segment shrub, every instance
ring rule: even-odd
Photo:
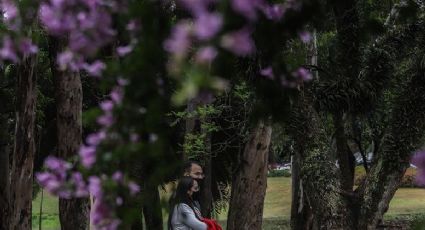
[[[271,170],[269,171],[267,176],[270,177],[291,177],[291,173],[290,170]]]
[[[407,187],[411,188],[418,187],[418,186],[415,182],[416,169],[414,168],[408,168],[402,179],[401,184],[400,182],[400,187]],[[363,181],[366,177],[366,173],[363,167],[362,166],[358,166],[355,170],[355,175],[354,184],[355,186],[359,186]]]

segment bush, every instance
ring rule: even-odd
[[[415,182],[416,169],[414,168],[408,168],[402,179],[401,184],[400,182],[400,187],[409,188],[419,187]],[[355,186],[359,186],[363,181],[366,177],[366,173],[363,167],[362,166],[358,166],[355,170],[355,175],[354,184]]]
[[[269,171],[267,176],[270,177],[291,177],[291,173],[290,170],[272,170],[270,171]]]

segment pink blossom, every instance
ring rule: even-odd
[[[303,81],[309,81],[313,79],[313,77],[310,71],[303,67],[301,67],[296,70],[296,71],[292,73],[293,76]]]
[[[28,38],[24,38],[20,41],[19,46],[20,53],[21,51],[24,56],[26,56],[32,54],[34,54],[38,52],[38,47],[32,43],[32,40]]]
[[[109,100],[106,100],[100,103],[100,105],[101,109],[105,112],[111,112],[114,107],[114,105],[113,101]]]
[[[273,70],[271,66],[268,66],[270,67],[266,67],[265,69],[260,70],[260,74],[265,77],[269,79],[274,79],[274,75]]]
[[[195,34],[199,40],[206,40],[210,39],[215,35],[218,33],[221,28],[223,23],[223,20],[221,15],[216,13],[205,13],[200,15],[196,18],[194,28]]]
[[[2,0],[1,3],[1,8],[4,15],[5,20],[9,21],[15,19],[18,15],[19,12],[18,9],[13,1],[9,0]]]
[[[231,0],[231,5],[233,10],[238,13],[242,15],[246,18],[252,21],[257,19],[257,10],[261,8],[263,6],[264,2],[263,0]]]
[[[140,190],[140,186],[133,182],[129,182],[128,187],[130,191],[130,194],[133,195],[137,194]]]
[[[101,74],[106,67],[106,65],[102,62],[98,60],[92,63],[93,64],[88,64],[86,63],[83,67],[87,72],[90,75],[96,77],[100,77],[101,75]]]
[[[96,148],[93,146],[91,146],[81,145],[79,152],[80,160],[82,165],[86,168],[91,168],[96,161]]]
[[[96,176],[90,176],[88,179],[89,183],[88,188],[91,194],[97,199],[102,199],[103,196],[102,183],[100,178]]]
[[[95,146],[99,144],[100,144],[100,142],[106,138],[106,134],[105,131],[100,131],[100,132],[89,134],[86,139],[86,142],[90,145]]]
[[[255,50],[255,44],[251,36],[251,32],[249,28],[245,28],[240,30],[226,34],[222,39],[221,44],[222,46],[232,52],[238,56],[247,56],[253,54]]]
[[[3,43],[1,48],[0,49],[0,58],[2,59],[9,60],[13,62],[18,62],[18,56],[17,56],[15,48],[11,38],[8,36],[4,36],[3,39]]]
[[[265,5],[262,9],[263,12],[267,18],[267,19],[275,21],[280,21],[282,18],[285,12],[285,7],[281,4],[274,4],[270,5]]]
[[[208,47],[203,47],[199,50],[197,51],[195,59],[198,63],[210,63],[214,60],[218,53],[216,49],[215,48],[211,46],[206,46]]]
[[[117,47],[117,49],[116,50],[118,55],[122,57],[123,56],[125,56],[133,51],[134,47],[133,45],[129,45],[125,46],[121,46]]]
[[[112,178],[115,182],[120,183],[124,182],[123,181],[123,177],[124,179],[123,173],[120,171],[116,171],[112,176]]]
[[[113,125],[114,123],[114,118],[112,114],[108,113],[102,115],[97,118],[97,123],[106,127],[109,127]]]
[[[175,55],[178,57],[184,57],[187,52],[191,44],[190,34],[191,32],[191,27],[188,21],[180,21],[180,22],[176,24],[173,28],[171,32],[171,36],[164,43],[164,48],[166,51]]]
[[[123,89],[120,87],[114,87],[110,94],[110,96],[113,102],[117,104],[121,104],[122,100],[123,100],[124,94]]]
[[[299,33],[299,36],[301,40],[303,43],[307,43],[311,41],[312,37],[311,33],[310,33],[306,31],[303,31]]]

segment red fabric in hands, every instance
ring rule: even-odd
[[[203,218],[202,221],[207,224],[207,230],[222,230],[221,226],[216,222],[216,220],[205,218]]]

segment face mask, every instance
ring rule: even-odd
[[[198,185],[197,193],[199,190],[200,190],[203,184],[203,179],[193,179],[197,181]]]

